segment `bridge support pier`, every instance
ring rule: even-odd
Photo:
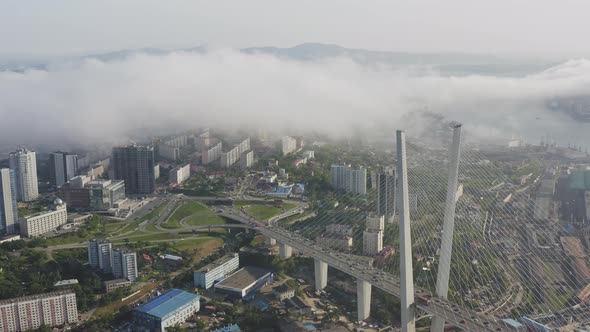
[[[276,245],[276,240],[272,238],[268,237],[267,240],[267,245],[272,246]]]
[[[317,291],[322,290],[327,286],[327,277],[328,267],[327,263],[320,260],[314,257],[315,282],[315,288]]]
[[[362,279],[357,279],[357,305],[358,321],[362,321],[366,319],[370,316],[371,298],[371,294],[372,288],[371,284],[366,281]]]
[[[412,252],[412,248],[410,224],[410,215],[407,172],[406,147],[405,132],[398,130],[396,135],[397,137],[397,175],[399,179],[398,192],[400,195],[399,219],[400,242],[400,291],[401,313],[401,332],[415,332],[415,313],[414,292]]]
[[[443,229],[441,243],[441,251],[436,284],[436,296],[447,299],[448,293],[448,289],[452,251],[455,215],[457,199],[458,171],[460,155],[461,131],[461,125],[456,125],[453,131],[453,139],[449,155],[450,163],[447,187],[446,200],[443,221]],[[445,323],[444,317],[434,315],[431,324],[431,331],[436,332],[443,332]]]
[[[279,250],[280,258],[290,258],[292,255],[292,247],[288,245],[281,243],[279,243]]]

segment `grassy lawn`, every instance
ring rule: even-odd
[[[297,207],[297,204],[293,203],[281,203],[281,207],[287,211],[294,209]]]
[[[129,242],[136,242],[143,241],[150,242],[148,241],[169,240],[179,240],[183,238],[188,238],[194,236],[193,234],[177,234],[179,235],[163,233],[165,234],[148,234],[141,236],[133,237],[129,237]],[[117,243],[123,243],[125,242],[125,238],[120,238],[114,241]]]
[[[205,214],[193,217],[188,220],[187,219],[187,224],[192,226],[213,225],[217,225],[224,224],[226,223],[224,219],[216,215],[211,213],[206,213],[208,214]]]
[[[234,203],[233,204],[235,208],[239,208],[238,209],[247,205],[248,205],[250,204],[246,201],[245,201],[239,200],[241,201],[234,201]]]
[[[281,213],[280,209],[273,206],[259,205],[250,205],[245,208],[248,214],[257,219],[265,220],[277,215]]]
[[[199,213],[208,211],[207,207],[202,204],[198,202],[188,202],[183,204],[176,209],[172,216],[168,219],[166,223],[162,223],[161,226],[165,228],[172,229],[181,228],[180,222],[182,219],[191,215]]]
[[[283,225],[283,226],[292,224],[294,222],[298,220],[301,220],[312,214],[312,212],[310,211],[305,211],[301,214],[298,214],[282,219],[279,221],[278,222],[279,225]]]
[[[219,238],[207,237],[202,238],[185,240],[177,241],[174,245],[175,248],[181,250],[186,250],[201,249],[210,248],[210,250],[204,254],[208,254],[212,250],[220,246],[224,243],[223,239]]]
[[[151,223],[146,226],[145,230],[149,232],[160,232],[161,230],[156,227],[155,224]]]
[[[107,233],[111,233],[118,232],[119,230],[127,225],[127,222],[123,221],[119,222],[110,222],[105,224],[105,232]]]

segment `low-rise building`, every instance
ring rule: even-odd
[[[127,279],[113,279],[115,280],[110,280],[104,281],[105,293],[109,293],[117,289],[129,286],[133,284],[133,282]]]
[[[76,279],[66,279],[68,280],[63,280],[59,281],[54,284],[54,287],[58,288],[59,287],[68,287],[79,284],[78,280]]]
[[[223,280],[228,275],[239,269],[239,255],[235,253],[233,254],[227,255],[220,258],[214,262],[207,265],[194,272],[194,286],[201,288],[208,289],[217,281]]]
[[[32,215],[23,217],[20,223],[21,236],[28,238],[33,238],[57,229],[58,227],[67,223],[67,211],[66,204],[60,199],[55,199],[52,210],[40,212]]]
[[[338,250],[346,250],[346,251],[351,249],[353,244],[353,237],[338,234],[324,233],[317,237],[316,240],[317,244],[325,245],[333,249]]]
[[[273,289],[274,294],[277,298],[281,302],[287,299],[289,299],[295,296],[295,290],[284,284],[281,285]]]
[[[342,224],[330,224],[326,226],[326,232],[332,234],[337,234],[352,237],[353,233],[353,227],[352,225]]]
[[[158,331],[165,332],[167,327],[183,323],[200,309],[199,296],[177,289],[172,289],[157,297],[149,302],[134,309],[133,314],[135,324],[151,331]]]
[[[214,286],[216,293],[226,295],[231,298],[240,299],[248,299],[254,295],[258,290],[273,280],[274,275],[271,271],[264,269],[255,267],[247,266],[235,272]]]
[[[54,292],[3,300],[0,301],[0,330],[6,332],[27,331],[37,329],[43,325],[50,326],[54,326],[72,324],[78,322],[78,314],[76,302],[76,294],[71,290],[64,290]]]

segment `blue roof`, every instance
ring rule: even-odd
[[[135,311],[142,312],[162,319],[180,307],[192,301],[199,296],[177,289],[172,289],[149,302],[136,308]]]
[[[236,324],[232,324],[234,325],[231,325],[221,328],[211,331],[212,332],[233,332],[240,331],[240,327]]]
[[[315,331],[316,329],[316,328],[312,323],[306,322],[307,323],[303,323],[303,324],[308,331]]]

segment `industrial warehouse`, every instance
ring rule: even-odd
[[[239,270],[214,286],[216,293],[226,295],[229,297],[237,299],[243,299],[247,300],[254,296],[259,289],[264,286],[273,281],[274,277],[273,273],[266,269],[248,266]]]

